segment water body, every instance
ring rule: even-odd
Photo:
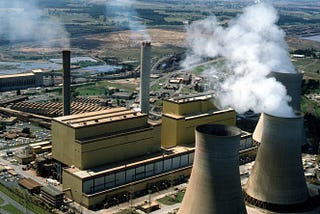
[[[48,62],[39,63],[37,62],[0,62],[0,75],[14,74],[23,73],[33,70],[38,69],[53,70],[62,69],[62,65],[57,62],[58,63]],[[104,65],[89,66],[74,70],[71,70],[81,75],[89,75],[99,73],[105,73],[114,71],[121,68],[121,66],[116,66],[104,64]],[[80,59],[75,59],[78,60]]]
[[[77,63],[86,61],[91,62],[98,62],[98,61],[90,57],[71,57],[71,63],[73,64],[77,64]],[[56,59],[51,59],[48,61],[55,63],[62,64],[62,59],[60,58]]]
[[[303,39],[314,41],[320,42],[320,35],[315,35],[315,36],[301,37]]]
[[[50,70],[61,69],[61,65],[54,63],[47,62],[42,63],[34,62],[0,62],[0,75],[10,74],[14,74],[21,73],[37,69],[45,69]]]
[[[121,66],[105,65],[98,65],[96,66],[90,66],[79,69],[74,70],[76,71],[79,71],[93,74],[96,73],[105,73],[113,71],[121,68]]]

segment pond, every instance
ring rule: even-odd
[[[320,35],[315,35],[315,36],[301,37],[303,39],[314,41],[320,42]]]

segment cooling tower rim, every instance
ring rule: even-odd
[[[221,124],[203,124],[205,125],[200,125],[195,128],[197,132],[198,132],[204,135],[213,136],[219,138],[227,138],[239,136],[242,134],[242,131],[238,128],[234,126],[232,126]]]
[[[294,115],[292,116],[281,116],[270,113],[263,112],[261,113],[271,118],[276,119],[299,119],[304,117],[304,114],[302,112],[298,111],[294,111]]]

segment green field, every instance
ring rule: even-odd
[[[172,205],[177,203],[181,203],[183,199],[185,192],[183,191],[178,191],[176,194],[168,195],[162,198],[156,200],[159,202],[165,205]]]
[[[23,214],[25,213],[21,211],[12,205],[10,204],[8,204],[3,206],[0,208],[12,214]]]

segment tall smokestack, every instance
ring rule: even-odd
[[[151,60],[151,42],[142,42],[141,47],[141,70],[140,97],[140,104],[141,112],[148,114],[149,112],[149,105],[150,107],[149,101],[150,81]]]
[[[196,136],[196,147],[193,167],[187,190],[180,208],[178,214],[192,214],[196,213],[207,214],[242,214],[247,213],[244,202],[239,173],[239,149],[241,132],[238,128],[222,125],[213,124],[215,125],[202,125],[197,127],[195,132]]]
[[[303,169],[301,157],[301,142],[303,139],[303,115],[299,113],[290,118],[272,116],[263,112],[257,126],[253,134],[253,139],[260,144],[255,163],[245,189],[246,195],[245,197],[247,202],[259,207],[274,211],[285,212],[297,211],[305,208],[308,204],[309,196]]]
[[[296,111],[300,111],[301,109],[301,84],[303,75],[300,73],[285,73],[275,72],[271,72],[269,76],[274,77],[277,81],[282,83],[282,85],[284,85],[287,91],[287,93],[291,98],[291,102],[290,100],[289,105]]]
[[[62,75],[63,79],[63,88],[62,92],[63,96],[63,115],[70,115],[71,111],[71,92],[70,87],[71,83],[70,78],[70,72],[71,68],[70,67],[71,63],[70,60],[71,62],[70,56],[71,58],[71,54],[70,50],[64,50],[62,51],[63,65],[63,71]]]

